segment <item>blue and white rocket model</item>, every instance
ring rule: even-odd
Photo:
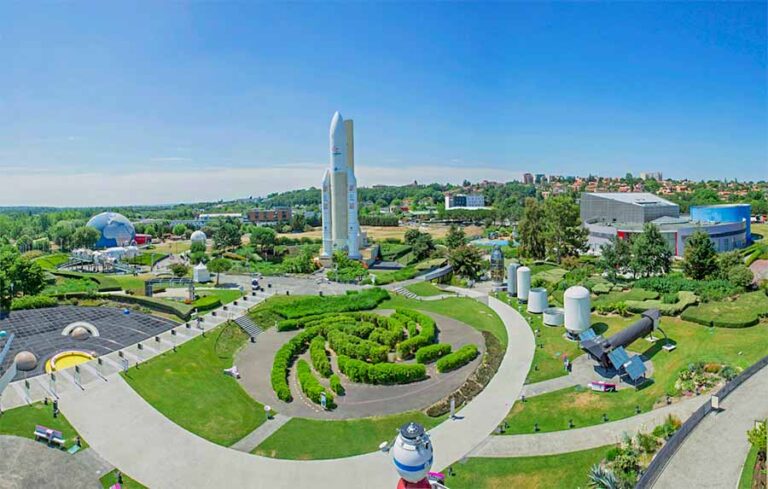
[[[325,172],[322,188],[323,257],[331,257],[334,251],[345,251],[350,258],[357,259],[361,257],[359,250],[359,242],[360,232],[358,218],[358,200],[356,179],[354,173],[354,154],[353,127],[351,119],[345,122],[340,113],[336,112],[332,118],[329,137],[330,147],[330,168]]]

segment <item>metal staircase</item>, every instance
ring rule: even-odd
[[[244,315],[234,320],[234,322],[240,326],[252,339],[256,337],[264,331],[257,325],[252,321],[248,315]]]

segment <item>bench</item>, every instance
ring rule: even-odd
[[[41,425],[37,425],[34,431],[35,440],[43,439],[49,444],[53,443],[63,448],[65,441],[63,435],[60,431],[54,430]]]

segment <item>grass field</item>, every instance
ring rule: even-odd
[[[64,253],[53,253],[53,254],[42,256],[33,260],[37,264],[46,270],[55,270],[58,266],[67,262],[68,260],[68,255]]]
[[[114,275],[113,277],[124,291],[131,291],[136,295],[144,295],[144,284],[147,279],[155,278],[154,275],[149,274],[137,275],[139,276],[127,275]]]
[[[434,285],[428,282],[418,282],[404,287],[408,290],[419,296],[424,297],[437,296],[443,294],[452,294],[452,292],[443,291]]]
[[[640,301],[656,299],[660,296],[658,293],[639,288],[635,288],[627,291],[616,292],[612,292],[598,296],[598,298],[593,301],[593,307],[596,307],[602,304],[612,304],[617,302],[636,301]]]
[[[768,296],[761,290],[742,294],[735,301],[715,301],[690,307],[684,311],[681,317],[701,324],[736,328],[750,326],[758,322],[760,316],[768,314]]]
[[[764,241],[768,240],[768,224],[762,223],[757,224],[753,222],[750,227],[753,234],[758,234],[762,238],[757,241]],[[757,237],[754,238],[757,239]]]
[[[265,421],[263,406],[251,398],[233,378],[222,374],[222,369],[232,367],[234,354],[247,342],[247,335],[231,322],[213,329],[203,337],[198,337],[180,346],[177,352],[169,351],[142,364],[140,369],[132,369],[123,377],[144,399],[169,419],[186,429],[217,444],[228,446],[236,442]]]
[[[103,489],[108,489],[117,483],[116,471],[111,471],[101,477],[99,480]],[[145,486],[122,473],[122,489],[147,489]]]
[[[54,284],[46,286],[42,293],[44,295],[54,295],[87,292],[97,292],[99,288],[98,284],[92,280],[85,278],[78,279],[72,278],[57,277]]]
[[[242,292],[238,289],[196,289],[196,293],[201,297],[214,295],[218,297],[222,304],[227,304],[232,302],[242,297]]]
[[[254,454],[276,458],[305,460],[328,459],[347,457],[376,451],[381,441],[392,441],[396,435],[396,430],[409,421],[413,421],[423,424],[428,430],[445,420],[447,416],[432,418],[420,412],[415,411],[388,416],[335,421],[327,421],[299,418],[293,418],[254,450]]]
[[[363,232],[366,232],[369,240],[384,240],[389,238],[393,238],[403,240],[405,232],[411,227],[401,226],[397,227],[375,226],[361,226]],[[322,238],[322,231],[319,227],[307,232],[280,234],[278,236],[294,239],[306,238],[317,239]],[[444,238],[448,231],[449,226],[441,225],[433,225],[429,226],[423,226],[418,229],[423,232],[428,232],[435,238]],[[467,236],[482,235],[483,228],[476,226],[470,226],[463,228]]]
[[[157,250],[149,250],[141,253],[133,259],[128,260],[129,263],[136,265],[148,266],[152,266],[158,262],[164,259],[168,256],[168,253],[164,253]]]
[[[452,489],[497,489],[520,488],[562,489],[588,488],[588,473],[591,466],[601,461],[608,447],[600,447],[593,449],[556,455],[513,458],[467,458],[465,463],[460,462],[453,465],[454,475],[446,477],[446,485]]]
[[[153,244],[152,250],[147,250],[150,252],[154,251],[158,253],[175,254],[183,253],[191,248],[191,244],[189,240],[185,241],[168,241],[163,243],[157,244]]]
[[[437,301],[420,301],[408,299],[401,296],[393,295],[390,299],[380,303],[379,309],[410,308],[438,313],[465,323],[481,331],[488,331],[497,337],[505,349],[508,341],[506,329],[503,323],[493,310],[477,301],[467,298],[448,298]]]
[[[563,336],[565,330],[561,327],[550,327],[543,324],[541,315],[523,313],[532,330],[540,329],[540,336],[536,338],[536,343],[544,346],[535,348],[533,361],[525,383],[535,383],[566,375],[562,359],[563,355],[567,355],[572,360],[583,353],[576,342],[566,340]],[[516,309],[518,305],[517,300],[509,297],[505,292],[496,296]]]
[[[756,447],[750,445],[750,449],[747,455],[746,459],[740,478],[738,489],[752,489],[753,485],[752,484],[755,477],[755,466],[757,462],[758,451]]]
[[[17,436],[25,438],[34,439],[34,432],[36,425],[41,425],[51,429],[60,431],[66,440],[65,444],[65,448],[69,448],[75,444],[75,438],[78,434],[75,430],[61,413],[54,419],[52,415],[52,404],[46,405],[40,402],[29,405],[20,407],[4,411],[0,418],[0,434]],[[85,440],[81,440],[82,446],[87,447]]]
[[[768,325],[763,324],[743,329],[712,329],[675,318],[665,318],[661,322],[661,327],[677,346],[676,351],[666,352],[660,349],[662,343],[652,344],[641,338],[629,346],[629,350],[639,353],[643,353],[652,358],[655,370],[653,383],[640,390],[628,389],[613,393],[597,393],[582,387],[569,388],[529,398],[524,403],[516,402],[507,418],[510,425],[505,434],[534,433],[534,423],[538,423],[541,433],[568,429],[568,420],[572,419],[576,428],[600,424],[605,413],[611,421],[635,415],[638,406],[643,413],[651,410],[657,401],[662,401],[668,392],[672,393],[678,372],[697,361],[720,363],[745,368],[764,356],[768,348]],[[605,335],[610,335],[634,321],[637,317],[630,318],[593,316],[593,328]]]

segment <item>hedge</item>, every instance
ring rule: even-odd
[[[11,306],[11,310],[14,311],[29,309],[36,309],[41,308],[54,307],[58,305],[58,302],[56,298],[48,296],[23,296],[22,297],[13,299]]]
[[[361,360],[368,361],[372,363],[386,362],[388,349],[386,346],[337,330],[332,330],[328,332],[328,342],[331,349],[335,351],[338,355],[342,355]]]
[[[138,304],[153,310],[175,315],[185,321],[189,319],[194,306],[175,301],[169,301],[142,296],[128,295],[118,295],[116,294],[107,296],[104,298],[117,302]],[[70,293],[67,297],[73,296]]]
[[[334,374],[330,378],[330,386],[333,391],[338,395],[344,395],[345,390],[338,375]]]
[[[396,310],[397,314],[402,317],[409,318],[419,324],[420,328],[419,334],[411,337],[401,342],[398,346],[398,353],[401,359],[409,359],[421,348],[434,343],[437,332],[436,326],[434,320],[425,314],[411,310]]]
[[[479,352],[477,346],[473,344],[468,344],[463,346],[458,350],[443,357],[437,361],[436,365],[438,372],[442,373],[451,371],[459,368],[467,364],[476,358]]]
[[[626,306],[628,311],[634,313],[641,313],[649,309],[658,309],[662,315],[669,316],[675,316],[679,315],[691,305],[695,305],[698,301],[698,297],[692,292],[688,291],[681,291],[675,294],[677,300],[673,303],[665,303],[663,299],[656,300],[636,301],[626,301]]]
[[[332,371],[331,365],[326,352],[325,345],[326,339],[321,336],[316,336],[311,342],[309,347],[312,364],[315,370],[322,376],[327,378],[331,376],[333,372]]]
[[[313,374],[308,363],[305,360],[301,359],[297,363],[297,377],[303,393],[316,404],[321,404],[321,397],[323,393],[325,393],[326,399],[326,408],[331,409],[335,407],[333,394],[324,388]]]
[[[319,334],[319,328],[309,328],[296,335],[282,346],[276,353],[273,362],[270,378],[272,387],[277,397],[281,400],[288,402],[292,401],[292,397],[287,379],[288,369],[298,355],[305,351],[310,341]]]
[[[214,295],[204,296],[194,301],[191,305],[194,309],[195,307],[199,312],[203,312],[211,310],[221,306],[222,304],[220,298]]]
[[[372,288],[361,291],[358,293],[339,296],[322,297],[318,296],[307,297],[285,304],[274,304],[273,309],[282,316],[289,319],[293,319],[311,315],[335,312],[348,312],[373,309],[378,306],[381,302],[389,298],[389,294],[386,290],[378,288]]]
[[[704,325],[727,328],[739,328],[752,326],[758,323],[761,316],[768,315],[768,298],[763,290],[743,294],[733,301],[726,301],[710,302],[686,309],[681,316],[682,319]]]
[[[418,350],[415,355],[417,362],[423,364],[430,363],[450,353],[451,351],[451,345],[449,344],[437,343],[439,344],[434,344],[423,347]]]
[[[403,384],[423,380],[426,376],[426,367],[421,364],[396,364],[388,363],[370,364],[360,360],[353,359],[343,355],[338,355],[338,362],[339,368],[351,381],[360,383],[389,385],[394,384]]]

